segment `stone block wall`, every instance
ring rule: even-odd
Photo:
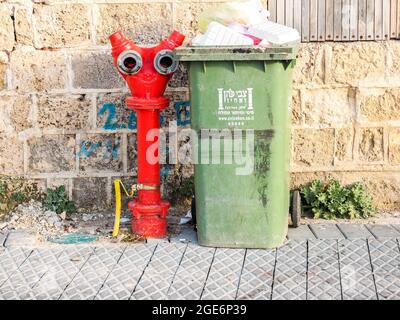
[[[132,182],[136,174],[135,139],[136,119],[133,113],[125,109],[124,100],[129,91],[113,67],[107,36],[120,29],[138,43],[149,44],[157,42],[174,28],[190,37],[196,33],[199,12],[225,1],[219,0],[136,0],[0,0],[0,174],[21,176],[38,181],[43,188],[66,184],[70,196],[80,207],[88,209],[106,208],[112,204],[112,179],[119,177]],[[301,45],[293,84],[292,186],[296,187],[313,179],[337,178],[346,183],[364,181],[373,193],[380,208],[400,208],[400,41],[382,42],[312,43]],[[167,94],[171,99],[171,107],[163,113],[162,121],[164,126],[177,117],[176,105],[189,100],[186,72],[182,66],[167,89]],[[164,178],[177,173],[173,166],[166,166],[162,172]],[[188,167],[178,171],[186,176],[192,175],[192,169]]]

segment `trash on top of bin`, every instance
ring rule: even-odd
[[[270,14],[268,10],[264,9],[260,0],[233,0],[217,7],[214,9],[206,11],[199,17],[199,28],[202,33],[193,39],[191,45],[196,46],[250,46],[257,45],[265,47],[274,44],[281,45],[300,41],[300,35],[297,30],[274,22],[268,21]]]
[[[211,22],[207,31],[204,35],[196,36],[192,41],[192,45],[197,46],[209,46],[218,45],[222,46],[237,45],[253,45],[253,41],[252,39],[217,22]]]
[[[260,0],[232,0],[228,2],[209,10],[204,11],[199,17],[199,28],[201,32],[205,32],[211,22],[215,21],[227,26],[232,23],[237,23],[245,26],[247,25],[260,23],[268,19],[270,14],[269,11],[265,10]]]

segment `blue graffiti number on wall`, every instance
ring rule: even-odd
[[[111,138],[103,142],[99,142],[83,141],[80,146],[80,148],[78,152],[78,157],[86,157],[86,158],[90,157],[98,152],[102,152],[102,147],[105,146],[105,149],[103,155],[103,159],[105,160],[114,159],[118,159],[119,155],[120,144],[119,142],[115,143],[115,139]]]
[[[128,123],[119,123],[117,116],[117,106],[113,103],[106,103],[98,110],[97,116],[101,118],[105,118],[105,121],[102,127],[104,130],[111,131],[115,131],[119,129],[137,130],[137,117],[135,111],[129,111]],[[182,102],[178,102],[175,104],[175,108],[177,116],[177,126],[185,126],[190,125],[190,101],[184,101]],[[160,115],[160,122],[161,126],[165,124],[165,120],[164,116]]]
[[[137,127],[137,121],[135,112],[131,111],[130,112],[128,120],[128,124],[122,123],[123,124],[118,123],[117,114],[117,108],[115,104],[113,103],[105,103],[99,110],[97,115],[102,118],[106,116],[106,119],[104,124],[103,127],[104,130],[113,131],[120,129],[125,129],[127,128],[131,130],[135,130]]]

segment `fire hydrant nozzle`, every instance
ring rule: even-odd
[[[132,224],[132,231],[142,236],[149,237],[164,237],[167,232],[167,223],[166,219],[170,203],[161,199],[160,188],[160,166],[159,161],[150,161],[146,158],[148,149],[158,141],[158,134],[154,135],[154,140],[150,141],[146,139],[149,131],[159,131],[160,125],[160,111],[169,106],[169,101],[164,94],[168,82],[179,66],[173,50],[183,44],[185,36],[175,30],[169,37],[153,47],[139,47],[134,42],[127,39],[122,32],[116,32],[109,37],[112,47],[112,52],[115,66],[128,85],[132,95],[126,99],[127,107],[134,110],[137,114],[137,140],[138,176],[136,188],[138,195],[128,206],[133,215]],[[158,149],[153,156],[159,159]]]

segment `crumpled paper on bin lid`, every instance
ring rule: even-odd
[[[250,46],[254,44],[252,39],[221,24],[216,22],[211,22],[206,33],[205,34],[196,36],[192,41],[192,46],[222,46],[237,45]]]
[[[268,19],[269,15],[268,11],[264,9],[260,0],[233,0],[223,4],[213,9],[204,11],[199,18],[199,28],[202,33],[206,32],[210,23],[214,21],[227,26],[233,23],[244,25],[256,24],[261,23]]]

